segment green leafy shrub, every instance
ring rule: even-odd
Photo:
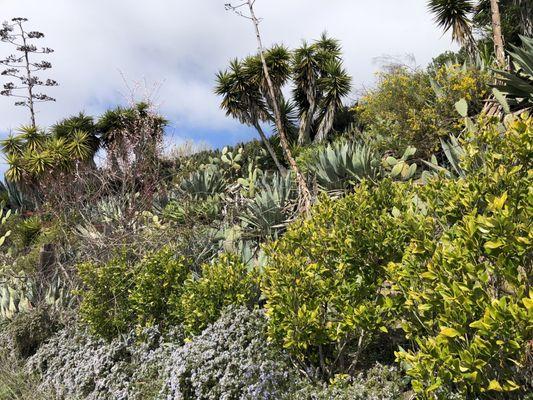
[[[184,327],[189,334],[199,334],[208,324],[217,320],[222,310],[231,304],[252,307],[257,303],[259,296],[258,278],[256,273],[248,268],[237,255],[223,254],[211,263],[205,264],[202,268],[200,277],[191,276],[185,281],[180,303],[176,308],[183,315]]]
[[[130,289],[129,296],[133,311],[137,319],[137,323],[141,326],[146,326],[159,325],[165,327],[175,322],[171,317],[174,311],[173,306],[175,299],[180,297],[186,277],[189,272],[189,266],[183,258],[176,256],[171,248],[168,247],[143,259],[136,267],[138,270],[134,279],[134,286]]]
[[[173,313],[170,304],[175,304],[189,271],[189,267],[183,258],[177,257],[169,246],[157,252],[150,254],[138,262],[132,262],[125,253],[120,254],[105,264],[97,265],[91,263],[81,264],[78,268],[79,274],[85,287],[81,292],[82,300],[80,311],[83,320],[89,324],[93,332],[108,338],[129,331],[134,325],[147,326],[158,324],[167,325],[173,323],[172,317]]]
[[[489,74],[474,68],[455,66],[441,66],[433,76],[421,70],[411,71],[405,68],[395,68],[388,72],[380,74],[377,88],[372,90],[361,99],[357,108],[361,121],[365,127],[365,136],[376,144],[381,150],[392,150],[398,157],[408,145],[416,147],[421,158],[427,158],[439,147],[439,138],[451,134],[458,134],[462,129],[462,123],[454,104],[461,99],[466,99],[470,113],[474,115],[482,109],[484,99],[488,90]]]
[[[533,293],[530,288],[532,276],[531,244],[533,237],[530,224],[533,208],[531,201],[531,155],[533,147],[533,119],[526,116],[510,122],[504,132],[493,124],[482,126],[472,139],[465,143],[465,156],[460,164],[469,174],[466,178],[454,181],[435,180],[420,190],[419,195],[428,206],[428,212],[437,216],[437,222],[445,230],[436,238],[412,241],[401,262],[389,264],[390,279],[403,302],[402,325],[407,335],[415,344],[414,349],[398,351],[397,356],[413,379],[412,385],[422,398],[443,399],[453,392],[464,398],[497,399],[520,399],[531,392],[531,341],[533,337]],[[479,166],[479,155],[484,162]]]
[[[354,194],[337,201],[324,198],[313,210],[311,218],[295,223],[281,239],[266,248],[270,259],[266,268],[262,287],[269,319],[269,337],[289,350],[299,362],[317,367],[323,376],[330,377],[336,373],[352,371],[361,359],[362,352],[380,330],[386,331],[387,319],[393,303],[387,296],[385,267],[389,261],[401,261],[403,249],[414,237],[424,237],[431,230],[423,215],[409,211],[417,208],[416,198],[411,194],[407,185],[384,180],[374,188],[364,181],[356,190]]]

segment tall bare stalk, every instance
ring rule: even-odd
[[[247,19],[251,20],[254,26],[258,48],[269,93],[272,103],[276,126],[279,136],[284,155],[290,167],[295,174],[299,189],[300,201],[300,210],[305,213],[309,212],[311,205],[311,195],[304,176],[300,171],[293,156],[289,146],[285,130],[278,100],[266,61],[264,53],[264,48],[259,28],[260,21],[257,17],[254,10],[254,5],[256,0],[247,0],[237,5],[233,5],[230,3],[226,3],[226,9],[234,11],[239,15]],[[247,6],[249,12],[248,16],[240,10]]]

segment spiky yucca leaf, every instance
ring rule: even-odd
[[[511,45],[512,50],[509,53],[515,66],[515,71],[511,72],[500,70],[495,70],[500,82],[495,87],[506,96],[510,105],[522,108],[533,106],[533,38],[528,38],[521,35],[522,47]]]
[[[24,151],[25,143],[24,138],[20,135],[16,135],[10,134],[6,139],[0,141],[0,145],[4,154],[9,155],[22,155]]]
[[[446,32],[452,29],[452,39],[463,45],[471,46],[473,44],[474,40],[472,33],[472,26],[471,15],[475,8],[473,2],[469,0],[429,0],[428,5],[430,12],[435,15],[435,22]]]

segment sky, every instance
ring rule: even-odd
[[[220,99],[213,93],[215,74],[226,67],[231,58],[241,58],[255,52],[257,47],[253,27],[250,21],[225,10],[226,0],[0,0],[0,22],[16,17],[28,18],[27,28],[45,33],[45,38],[39,40],[39,45],[53,48],[55,52],[46,58],[54,67],[43,73],[40,78],[51,78],[59,82],[59,86],[46,91],[58,101],[38,105],[37,123],[44,128],[63,118],[81,111],[97,116],[108,108],[149,97],[170,122],[166,134],[170,142],[179,143],[184,140],[207,142],[214,148],[255,138],[255,132],[226,116],[219,108]],[[266,46],[279,43],[295,48],[304,39],[311,42],[325,31],[342,42],[346,68],[353,78],[353,90],[345,102],[350,102],[375,83],[375,74],[380,68],[379,59],[386,56],[399,57],[414,56],[418,65],[424,66],[443,51],[455,48],[449,35],[444,33],[435,25],[424,0],[256,0],[256,14],[263,19],[260,28]],[[0,97],[0,139],[30,120],[27,109],[13,106],[13,98]],[[9,45],[0,42],[0,59],[13,52]],[[8,81],[0,75],[0,86]],[[0,176],[6,166],[0,163]]]

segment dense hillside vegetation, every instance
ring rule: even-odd
[[[489,34],[478,38],[474,50],[468,34],[459,53],[439,56],[425,69],[392,64],[379,73],[378,83],[352,104],[342,104],[352,80],[343,67],[341,43],[325,35],[294,50],[277,45],[258,55],[234,61],[216,77],[215,88],[228,115],[256,129],[261,139],[214,151],[186,146],[166,152],[162,148],[166,120],[148,100],[108,110],[101,116],[73,115],[44,130],[32,122],[0,143],[9,167],[0,190],[0,399],[411,399],[532,399],[533,385],[533,273],[531,220],[533,216],[533,39],[515,34],[506,18],[503,32],[513,36],[508,55],[512,68],[499,64],[498,57],[482,57],[481,45],[496,40]],[[502,2],[502,14],[521,22],[522,2]],[[488,5],[482,1],[474,20],[483,27]],[[312,207],[305,205],[299,175],[310,192]],[[279,127],[287,134],[288,148],[280,140]],[[105,163],[96,163],[96,153],[105,155]],[[445,2],[431,1],[437,11]]]

